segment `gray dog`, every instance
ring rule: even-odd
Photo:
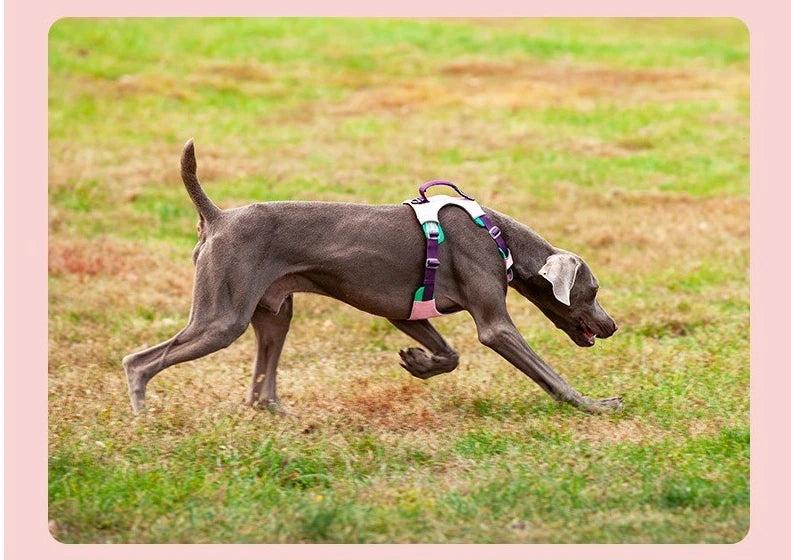
[[[455,369],[459,356],[426,319],[409,320],[414,290],[423,279],[426,241],[410,206],[306,202],[269,202],[221,211],[207,196],[198,182],[192,139],[185,146],[181,161],[181,176],[199,215],[199,240],[192,257],[196,268],[191,312],[187,326],[168,341],[124,357],[123,366],[127,376],[132,407],[137,414],[143,407],[147,383],[159,372],[172,365],[205,356],[231,344],[252,324],[256,339],[256,352],[248,403],[254,407],[278,406],[275,371],[291,321],[293,292],[312,292],[332,297],[369,313],[387,318],[397,328],[426,347],[400,350],[401,366],[421,380]],[[442,268],[436,276],[436,308],[441,314],[467,310],[475,322],[480,342],[494,350],[555,398],[592,414],[620,409],[622,398],[592,399],[580,394],[533,352],[518,331],[505,308],[508,283],[501,258],[490,238],[460,208],[449,206],[442,210],[442,227],[450,242],[438,246]],[[581,347],[593,346],[595,337],[608,338],[618,327],[596,300],[598,282],[580,256],[555,248],[524,225],[501,213],[484,209],[507,242],[513,257],[513,278],[509,285],[537,306],[559,328]]]

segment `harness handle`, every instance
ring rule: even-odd
[[[441,180],[434,180],[426,183],[422,185],[419,189],[419,193],[420,195],[419,200],[422,202],[427,202],[428,200],[425,194],[426,190],[432,186],[440,185],[444,185],[452,188],[463,198],[471,201],[475,199],[471,197],[462,192],[459,187],[452,183],[447,181]]]

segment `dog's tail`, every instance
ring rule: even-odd
[[[197,168],[194,147],[193,139],[189,139],[184,147],[181,159],[181,176],[187,191],[201,218],[207,222],[210,222],[221,213],[221,210],[211,201],[202,188],[198,180],[196,173]]]

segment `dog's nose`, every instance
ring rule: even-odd
[[[608,338],[612,336],[618,330],[618,326],[614,320],[610,318],[609,321],[609,326],[604,326],[607,324],[605,323],[601,325],[601,334],[598,336],[601,338]]]

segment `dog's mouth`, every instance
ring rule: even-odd
[[[587,345],[592,346],[595,344],[595,340],[596,336],[595,333],[585,330],[584,330],[582,334]]]
[[[584,321],[580,323],[578,330],[578,337],[574,341],[580,346],[585,347],[589,347],[594,346],[597,335]]]

